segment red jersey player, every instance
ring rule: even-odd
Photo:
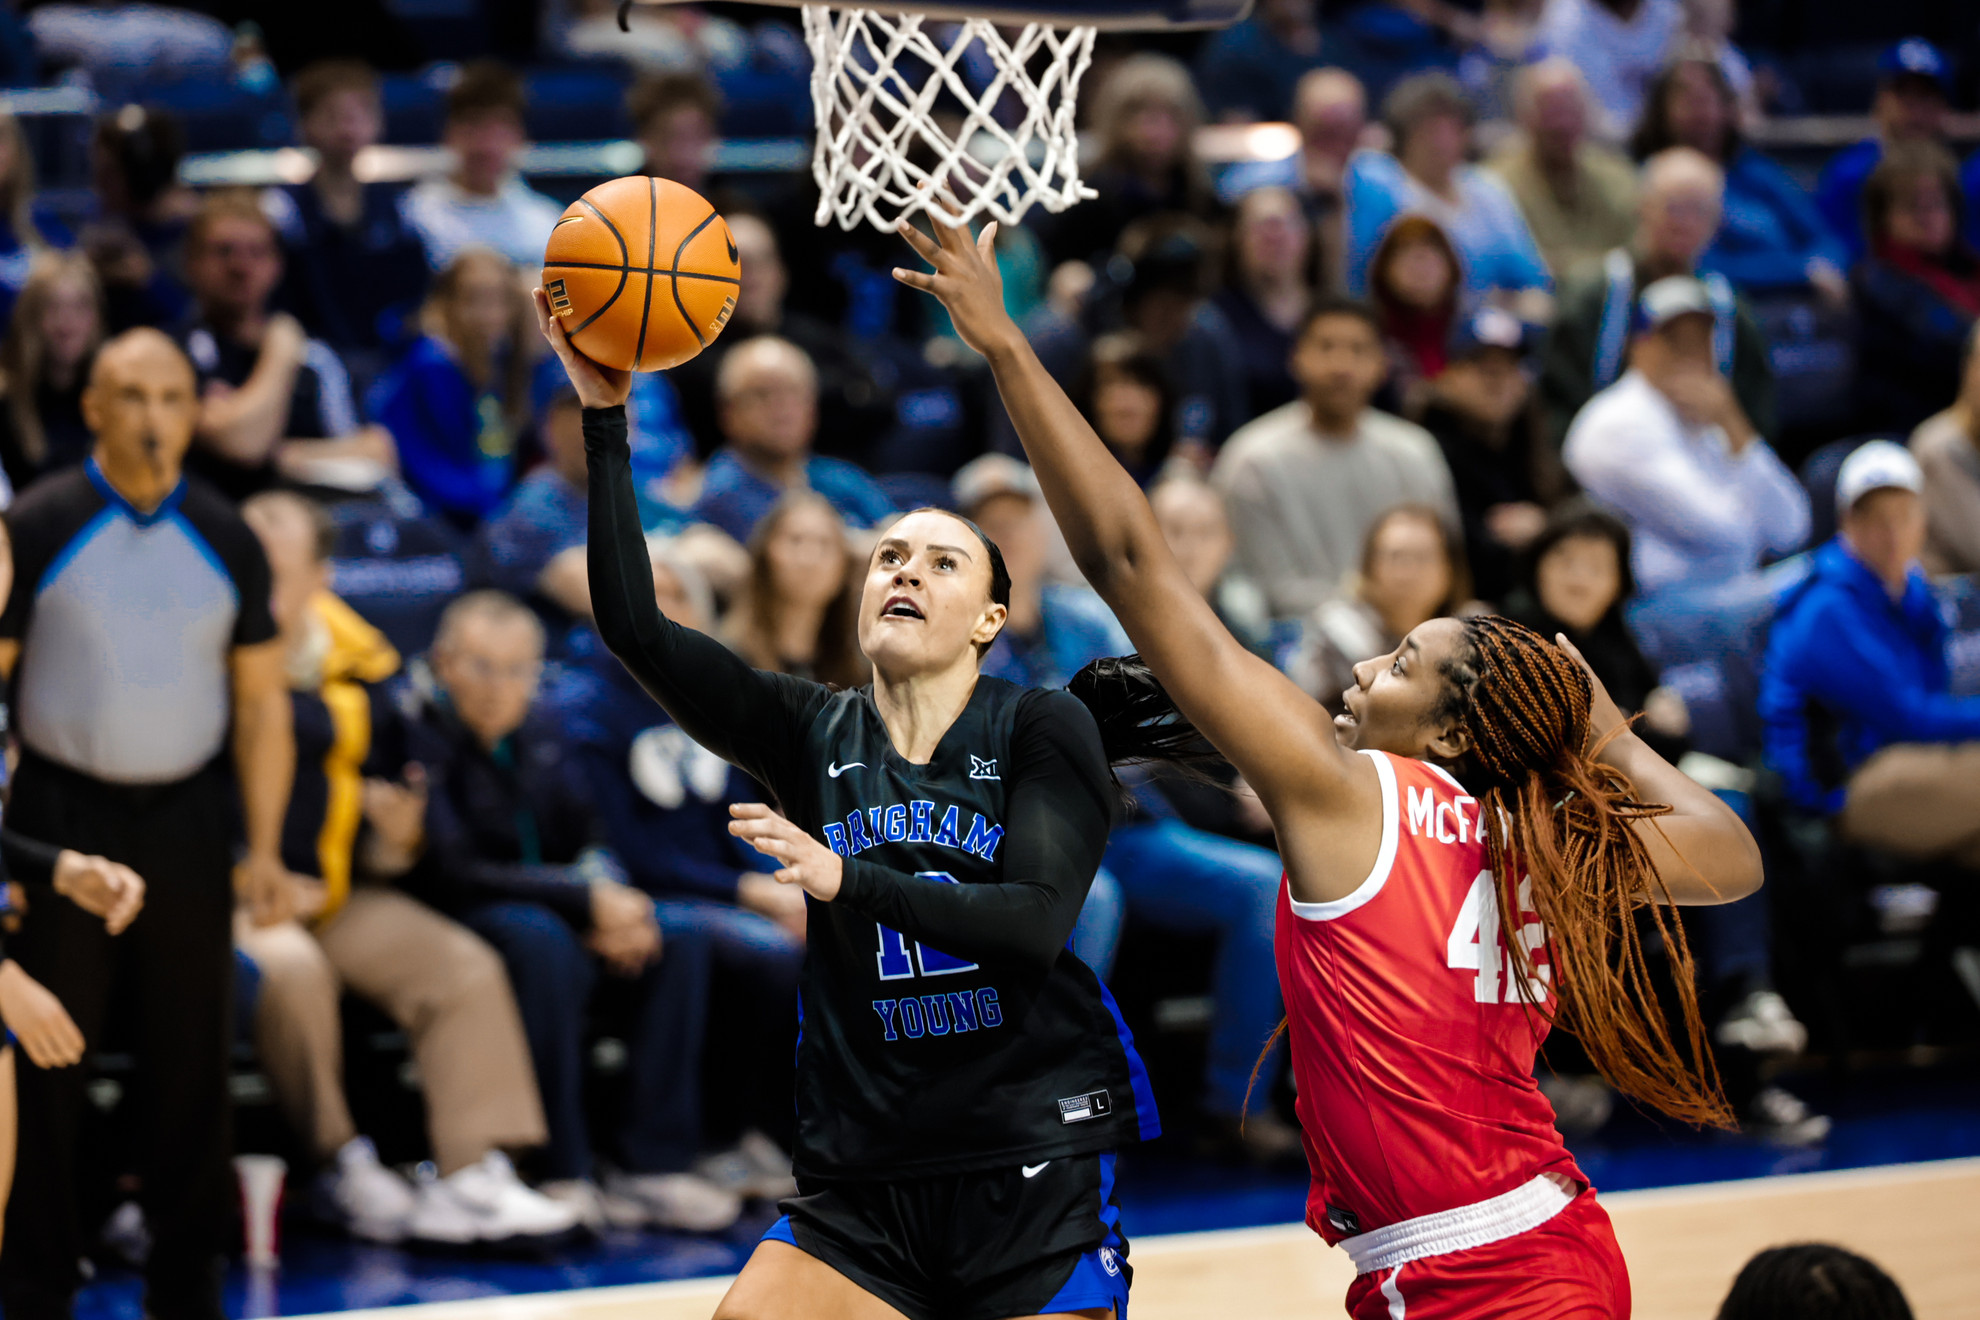
[[[1530,1070],[1548,1024],[1571,1028],[1608,1079],[1624,1092],[1688,1122],[1730,1124],[1703,1042],[1683,938],[1666,905],[1734,901],[1760,884],[1759,850],[1736,816],[1638,740],[1576,652],[1501,618],[1437,619],[1414,630],[1392,654],[1360,664],[1338,721],[1231,636],[1175,563],[1139,490],[1042,366],[1004,310],[991,239],[937,226],[935,239],[903,230],[934,270],[895,276],[942,299],[963,339],[986,357],[1048,500],[1083,571],[1115,611],[1145,659],[1149,719],[1178,709],[1238,768],[1272,814],[1287,867],[1277,951],[1313,1183],[1308,1221],[1358,1265],[1348,1307],[1355,1317],[1625,1317],[1630,1310],[1626,1269],[1605,1214],[1560,1139]],[[1382,369],[1381,340],[1365,308],[1345,301],[1318,305],[1297,338],[1293,365],[1316,415]],[[1673,954],[1687,1043],[1673,1041],[1651,986],[1633,915],[1647,906]]]

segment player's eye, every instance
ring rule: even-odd
[[[881,551],[879,558],[879,562],[884,565],[898,563],[899,559],[898,553],[891,549]]]
[[[956,564],[953,557],[943,556],[936,559],[937,567],[945,571],[952,570]]]
[[[1392,675],[1400,676],[1403,672],[1403,659],[1399,654],[1392,663],[1391,668]]]

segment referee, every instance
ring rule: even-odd
[[[156,330],[134,330],[103,345],[81,402],[95,445],[86,466],[43,479],[5,514],[18,569],[0,621],[0,670],[10,678],[21,757],[8,814],[10,830],[130,865],[148,881],[146,910],[118,940],[71,902],[36,904],[8,952],[64,1002],[89,1045],[98,1046],[112,996],[132,1006],[143,1083],[143,1198],[153,1235],[145,1312],[158,1320],[220,1320],[220,1260],[231,1203],[228,1071],[232,970],[230,869],[244,900],[262,924],[290,915],[299,891],[279,861],[279,836],[295,763],[288,691],[269,606],[270,572],[256,537],[219,496],[180,473],[199,409],[192,366],[176,346]],[[0,1301],[9,1320],[68,1318],[88,1241],[79,1224],[76,1148],[87,1077],[83,1069],[20,1067],[20,1158],[0,1266]]]

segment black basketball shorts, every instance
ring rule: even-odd
[[[1058,1158],[1036,1165],[888,1181],[800,1182],[800,1196],[782,1202],[783,1214],[763,1239],[786,1242],[819,1260],[914,1320],[994,1320],[1105,1307],[1125,1320],[1131,1274],[1114,1186],[1115,1155],[1111,1152]]]

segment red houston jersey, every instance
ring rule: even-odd
[[[1276,959],[1287,1008],[1300,1116],[1312,1176],[1307,1222],[1330,1243],[1394,1223],[1487,1200],[1551,1171],[1586,1185],[1555,1127],[1552,1107],[1536,1086],[1532,1068],[1547,1023],[1521,996],[1501,933],[1498,897],[1480,824],[1481,804],[1451,776],[1426,762],[1366,751],[1380,776],[1383,814],[1380,850],[1370,875],[1352,894],[1328,903],[1296,903],[1283,881],[1277,922]],[[1521,926],[1521,940],[1535,951],[1536,1000],[1552,1007],[1543,930],[1536,916]]]

